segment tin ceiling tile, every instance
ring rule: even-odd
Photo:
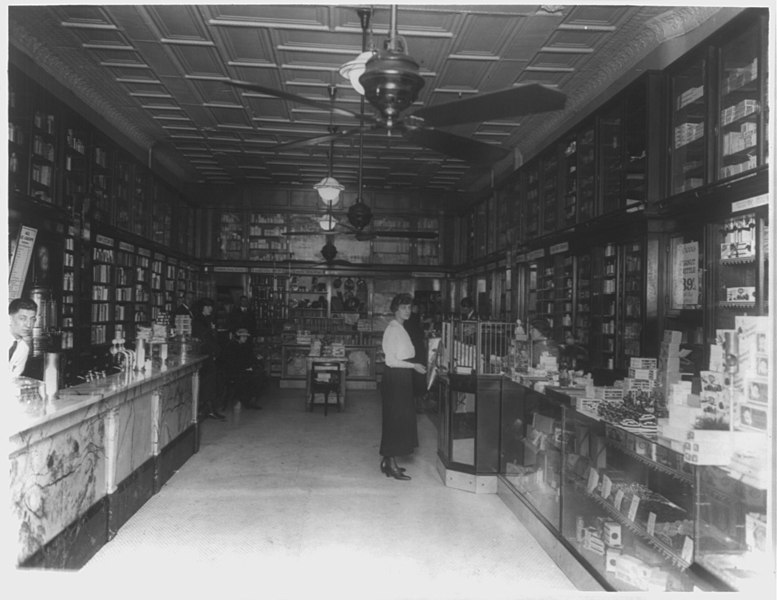
[[[181,42],[211,41],[206,28],[195,6],[177,5],[153,5],[144,8],[155,25],[161,38]]]
[[[329,113],[302,101],[229,85],[228,77],[253,82],[262,87],[329,103],[328,86],[337,85],[336,106],[358,114],[363,100],[339,74],[339,67],[361,51],[362,33],[356,6],[284,5],[110,5],[93,6],[9,6],[9,36],[11,45],[34,56],[44,69],[101,113],[109,105],[109,119],[140,146],[155,143],[179,148],[201,143],[205,152],[232,128],[240,133],[229,142],[232,159],[248,151],[304,168],[325,166],[328,145],[275,149],[278,143],[322,136],[332,122],[337,128],[355,129],[359,119]],[[405,114],[464,95],[504,89],[517,83],[538,82],[559,87],[572,101],[565,111],[440,128],[447,132],[501,144],[521,155],[534,149],[547,135],[538,136],[554,123],[560,123],[585,100],[589,104],[610,79],[621,76],[607,68],[607,52],[629,45],[648,20],[662,13],[683,12],[673,7],[506,5],[399,5],[396,24],[411,57],[418,62],[425,84],[416,102]],[[447,184],[452,191],[479,179],[477,167],[407,142],[398,131],[380,129],[365,136],[364,170],[371,172],[369,186]],[[357,167],[358,135],[337,139],[344,176],[352,178]],[[391,12],[388,6],[373,8],[371,43],[381,49],[388,36]],[[592,91],[588,83],[596,75],[605,84]],[[235,168],[228,174],[239,184],[242,170]],[[416,173],[396,182],[395,165],[400,173]],[[459,176],[439,173],[452,164]],[[377,111],[365,103],[365,112],[371,120]],[[188,159],[170,153],[171,164]],[[639,56],[652,48],[639,46]]]

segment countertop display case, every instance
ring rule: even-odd
[[[526,385],[504,380],[501,405],[500,478],[606,589],[621,591],[761,591],[774,586],[773,570],[770,566],[767,511],[768,481],[750,474],[746,465],[714,466],[695,462],[685,445],[658,434],[610,421],[590,406],[577,389],[546,386],[541,393]],[[690,443],[703,443],[704,436],[723,433],[698,430]]]

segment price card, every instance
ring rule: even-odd
[[[656,515],[654,512],[650,512],[648,517],[647,526],[647,531],[650,536],[654,536],[655,532],[656,520]]]
[[[684,540],[682,550],[681,557],[683,561],[689,564],[693,561],[693,551],[694,543],[692,538],[686,536]]]
[[[590,468],[589,475],[587,485],[587,493],[593,493],[597,486],[599,481],[599,472],[594,468]]]
[[[632,522],[635,521],[636,516],[640,501],[639,496],[635,495],[631,498],[631,502],[629,507],[627,516]]]
[[[623,491],[619,489],[616,493],[614,500],[614,505],[615,509],[620,511],[624,495]]]
[[[602,498],[607,499],[610,495],[612,488],[612,481],[606,474],[602,476],[602,485],[601,494]]]

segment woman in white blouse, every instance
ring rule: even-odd
[[[385,369],[381,384],[382,408],[382,433],[380,452],[383,458],[380,467],[385,476],[401,480],[411,479],[396,463],[396,456],[410,455],[418,445],[417,423],[412,384],[412,372],[426,373],[426,366],[408,361],[414,357],[415,351],[410,337],[402,324],[411,316],[412,297],[408,294],[398,294],[391,302],[390,309],[394,314],[394,318],[385,329],[382,341],[382,347],[385,357]]]

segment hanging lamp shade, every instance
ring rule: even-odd
[[[320,182],[312,187],[317,190],[321,200],[329,206],[333,206],[339,202],[340,192],[345,188],[334,177],[328,176],[323,178]]]
[[[323,231],[330,232],[334,230],[337,222],[331,213],[327,213],[327,215],[321,217],[318,221],[320,227]]]
[[[358,55],[355,59],[344,64],[339,70],[341,76],[349,80],[353,89],[363,96],[365,92],[364,88],[359,80],[361,76],[365,71],[367,62],[373,55],[373,51],[365,51]]]

